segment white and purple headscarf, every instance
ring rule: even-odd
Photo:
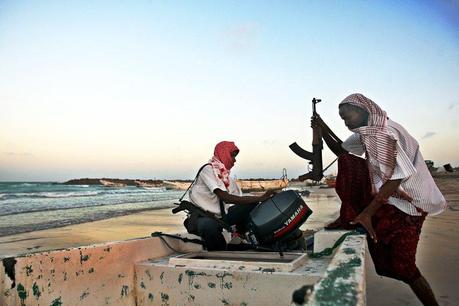
[[[396,154],[397,156],[396,145],[397,141],[392,134],[388,131],[387,124],[387,117],[386,112],[381,109],[377,104],[363,95],[358,93],[348,95],[340,104],[340,106],[348,104],[361,108],[367,111],[369,115],[368,120],[368,125],[353,129],[351,130],[360,135],[361,141],[364,146],[369,164],[369,170],[381,178],[383,183],[390,179],[393,175],[396,164]]]

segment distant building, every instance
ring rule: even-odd
[[[450,166],[452,165],[448,163],[448,164],[443,165],[443,166],[447,172],[454,172],[454,170],[452,166]]]

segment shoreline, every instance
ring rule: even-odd
[[[119,241],[149,236],[153,231],[161,231],[166,232],[179,231],[184,227],[181,223],[185,216],[184,212],[172,216],[170,208],[157,209],[144,211],[111,218],[59,227],[33,231],[4,236],[0,237],[0,258],[12,255],[51,250],[56,250],[101,243],[111,241]]]
[[[186,231],[182,223],[186,215],[183,211],[175,215],[171,214],[171,208],[164,208],[150,209],[104,219],[58,227],[0,236],[0,258],[13,255],[82,246],[112,241],[120,241],[130,239],[147,237],[153,232],[158,231],[170,233]],[[318,230],[337,216],[339,207],[334,189],[323,189],[315,188],[309,197],[304,197],[305,201],[314,212],[300,229],[304,230]]]
[[[5,237],[21,234],[31,233],[32,232],[49,230],[64,227],[106,220],[125,216],[134,214],[138,214],[147,211],[153,211],[173,208],[175,206],[172,204],[170,205],[161,205],[160,207],[150,208],[143,208],[132,210],[126,210],[115,212],[108,213],[105,215],[99,215],[96,217],[87,217],[83,219],[65,220],[58,220],[43,224],[24,226],[23,228],[17,227],[14,229],[18,232],[12,233],[5,231],[0,232],[0,238]],[[37,213],[35,211],[27,213]],[[75,209],[73,208],[66,208],[69,209]],[[62,222],[67,222],[63,224]]]

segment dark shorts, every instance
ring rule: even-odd
[[[204,241],[204,247],[209,251],[222,250],[226,250],[226,242],[222,234],[223,228],[221,224],[215,218],[203,217],[199,217],[195,220],[196,224],[197,233]],[[246,204],[241,205],[234,205],[229,208],[227,213],[223,219],[224,222],[229,225],[235,225],[238,232],[244,233],[246,230],[246,226],[250,211],[257,205]]]

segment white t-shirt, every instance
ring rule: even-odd
[[[241,190],[234,180],[230,178],[229,190],[227,190],[223,182],[217,178],[211,165],[208,165],[203,168],[196,181],[187,194],[185,198],[189,201],[209,212],[214,213],[221,218],[219,197],[213,192],[216,188],[234,195],[241,196],[242,194]],[[225,203],[225,210],[226,212],[231,205]]]
[[[427,167],[420,151],[417,141],[401,126],[392,120],[388,120],[387,124],[389,132],[395,137],[397,154],[396,159],[396,166],[393,174],[391,180],[402,179],[400,187],[414,199],[411,203],[402,199],[393,197],[389,197],[388,202],[409,215],[422,215],[416,210],[416,206],[431,215],[436,215],[446,210],[447,204],[445,199],[436,185]],[[347,151],[356,155],[361,156],[365,151],[359,133],[355,133],[342,143],[342,147]],[[382,187],[382,179],[373,171],[373,180],[377,192]]]

